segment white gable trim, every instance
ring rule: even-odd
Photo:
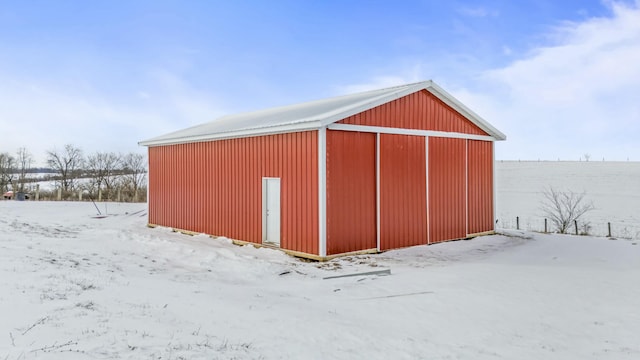
[[[435,96],[449,106],[458,112],[473,123],[492,136],[497,140],[506,140],[506,135],[501,132],[484,120],[478,115],[455,98],[439,86],[431,81],[430,84],[426,89]]]

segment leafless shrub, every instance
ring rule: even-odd
[[[591,222],[583,221],[582,221],[579,226],[580,230],[580,235],[588,235],[591,233],[592,227]]]
[[[542,192],[543,198],[541,209],[546,217],[548,217],[558,232],[564,234],[574,222],[578,220],[586,213],[594,209],[594,205],[590,202],[586,202],[585,198],[586,192],[576,193],[572,191],[560,191],[552,187],[549,187]]]

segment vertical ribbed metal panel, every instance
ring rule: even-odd
[[[488,134],[429,92],[422,90],[347,118],[337,123],[344,124],[389,127],[411,129],[440,131],[482,135]]]
[[[376,180],[375,157],[376,135],[372,133],[367,133],[336,131],[327,131],[327,254],[329,255],[361,250],[376,248]]]
[[[426,203],[426,180],[425,137],[404,135],[380,134],[380,249],[384,250],[423,244],[427,244],[428,234]]]
[[[492,152],[493,142],[483,141],[468,140],[468,197],[468,233],[471,234],[494,230],[493,217],[493,159]]]
[[[429,141],[429,170],[429,180],[428,184],[429,190],[430,242],[438,242],[466,237],[466,140],[462,139],[442,138],[431,137]]]
[[[293,133],[154,147],[149,147],[149,223],[257,243],[262,243],[262,177],[277,177],[281,179],[281,248],[313,254],[318,254],[317,132],[310,131]]]

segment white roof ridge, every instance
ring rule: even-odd
[[[405,88],[419,84],[427,83],[432,81],[423,81],[410,84],[401,85],[380,89],[369,90],[351,94],[345,94],[327,98],[323,98],[292,104],[263,109],[238,113],[225,115],[212,121],[222,120],[230,117],[255,114],[272,111],[275,112],[279,111],[321,102],[326,101],[337,100],[341,98],[346,98],[371,93],[375,93],[385,91],[389,91],[394,89]],[[361,102],[363,104],[375,101],[375,99],[387,96],[386,92],[373,99],[368,99]],[[336,110],[327,112],[334,113],[340,113],[341,111]],[[355,105],[351,105],[340,108],[343,109],[349,108]]]

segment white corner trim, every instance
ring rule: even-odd
[[[327,221],[326,204],[326,161],[327,157],[326,144],[326,127],[322,127],[318,129],[318,208],[318,226],[319,256],[323,257],[327,256],[327,249],[326,226]]]
[[[380,184],[380,147],[380,134],[376,133],[375,159],[376,185],[376,248],[379,252],[381,248],[381,233],[380,235],[381,227],[381,207],[380,203],[381,199]]]
[[[466,140],[465,143],[465,234],[469,236],[469,220],[470,222],[469,213],[469,140]]]
[[[493,190],[492,188],[493,194],[492,193],[493,200],[492,198],[493,204],[492,203],[493,211],[493,217],[492,230],[496,231],[496,226],[497,216],[496,218],[497,210],[496,212],[497,206],[497,202],[496,204],[497,196],[497,184],[496,171],[495,148],[495,143],[493,143],[491,147],[492,155],[492,178]]]
[[[430,193],[429,188],[429,137],[425,137],[425,160],[426,164],[425,169],[426,175],[425,180],[426,192],[425,190],[426,196],[426,211],[427,233],[427,242],[428,246],[431,242],[430,237],[431,230],[430,232],[431,226],[430,217],[429,194]]]
[[[147,184],[146,189],[146,207],[147,219],[147,223],[150,223],[151,215],[150,197],[151,177],[151,153],[150,149],[147,149],[147,173],[146,180]]]
[[[479,135],[449,132],[425,130],[409,129],[386,127],[372,126],[341,124],[332,124],[327,127],[327,129],[331,130],[352,131],[374,133],[423,136],[466,139],[485,141],[496,141],[496,138],[486,135]]]

